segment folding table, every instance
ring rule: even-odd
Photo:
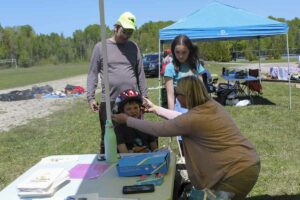
[[[46,198],[32,198],[35,199],[39,199],[46,200],[50,199],[54,200],[65,200],[67,196],[82,194],[90,194],[97,195],[99,200],[104,200],[136,199],[151,200],[155,199],[164,200],[171,200],[173,193],[173,187],[175,175],[176,161],[175,154],[171,151],[170,158],[169,172],[164,177],[163,183],[159,186],[155,186],[155,191],[151,193],[125,194],[122,194],[122,189],[124,185],[134,185],[139,177],[119,177],[117,171],[116,164],[111,164],[107,170],[99,177],[91,179],[72,179],[56,192],[52,197]],[[47,162],[43,159],[19,177],[0,192],[0,199],[15,200],[19,200],[17,185],[29,177],[35,172],[40,169],[47,168],[62,168],[69,170],[78,164],[89,164],[106,163],[103,161],[97,161],[97,154],[87,154],[83,155],[77,155],[79,159],[62,162],[59,161],[51,163]],[[122,156],[128,156],[130,155],[122,154]],[[52,157],[46,157],[47,159]]]

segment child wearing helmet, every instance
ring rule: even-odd
[[[158,148],[157,141],[157,137],[149,135],[135,129],[129,127],[125,124],[118,124],[115,126],[115,130],[117,141],[117,146],[119,153],[126,153],[133,152],[135,153],[152,151]],[[124,113],[132,117],[140,119],[142,114],[141,107],[143,102],[142,97],[138,92],[132,89],[127,89],[119,94],[119,95],[116,99],[115,107],[114,112],[120,113]]]

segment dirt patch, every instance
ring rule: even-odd
[[[49,115],[58,110],[66,109],[70,103],[70,102],[75,101],[80,98],[86,98],[86,94],[84,94],[80,97],[69,98],[47,99],[34,99],[18,101],[14,101],[10,102],[0,101],[0,131],[7,131],[12,128],[21,125],[28,123],[32,119],[45,117]],[[67,84],[82,86],[86,89],[86,75],[82,75],[64,79],[35,84],[34,85],[43,86],[47,84],[53,87],[54,91],[63,91]],[[31,89],[33,85],[29,85],[27,86],[21,87],[4,90],[0,90],[0,94],[7,93],[14,90],[20,90]]]

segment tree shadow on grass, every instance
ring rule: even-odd
[[[277,196],[263,195],[257,196],[246,198],[246,200],[300,200],[300,194],[295,194],[297,195],[281,195]]]

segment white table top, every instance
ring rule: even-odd
[[[108,199],[137,199],[150,200],[157,199],[161,200],[168,199],[172,199],[173,190],[173,186],[175,175],[176,161],[174,153],[171,153],[170,162],[169,172],[165,175],[163,184],[159,186],[155,186],[155,192],[151,193],[135,194],[122,194],[122,187],[125,185],[134,185],[139,177],[119,177],[117,171],[115,164],[111,165],[109,169],[101,176],[97,178],[93,179],[72,179],[65,185],[56,192],[52,197],[48,198],[32,198],[35,199],[39,199],[46,200],[50,199],[54,200],[64,200],[68,196],[79,194],[89,194],[94,193],[98,194],[99,198]],[[0,192],[0,199],[7,200],[17,200],[21,199],[18,195],[17,185],[26,179],[35,172],[39,169],[46,168],[63,168],[67,170],[72,169],[75,165],[80,164],[91,164],[102,163],[97,160],[96,154],[87,154],[85,155],[78,155],[78,160],[73,160],[62,162],[53,163],[45,162],[41,161],[35,165],[19,177]]]

